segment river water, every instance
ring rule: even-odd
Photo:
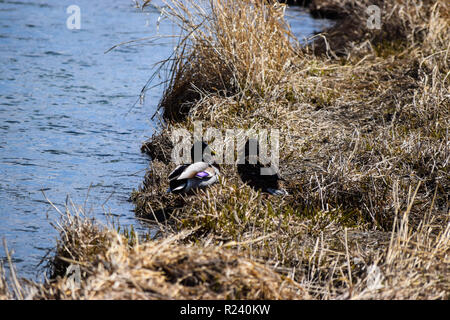
[[[111,215],[123,226],[133,225],[135,229],[143,231],[147,228],[134,218],[133,205],[128,201],[131,191],[141,184],[149,159],[140,153],[141,143],[153,134],[155,126],[150,119],[162,94],[162,87],[157,87],[147,92],[145,102],[132,107],[141,89],[153,72],[155,63],[168,57],[174,44],[167,40],[149,45],[146,41],[120,47],[105,54],[106,50],[121,42],[162,34],[173,34],[173,27],[163,23],[157,29],[158,11],[151,9],[145,14],[127,0],[91,1],[83,0],[24,0],[0,1],[0,237],[6,240],[20,277],[42,280],[42,269],[37,266],[42,257],[54,246],[57,232],[49,223],[58,219],[56,212],[45,199],[43,192],[57,206],[63,210],[67,195],[78,205],[83,205],[87,197],[86,207],[100,222],[107,222],[106,216]],[[288,18],[295,33],[301,38],[330,25],[328,21],[311,19],[301,8],[288,9]],[[80,8],[80,29],[68,29],[66,21],[72,15],[65,10],[73,4]],[[3,247],[0,251],[0,260],[6,261]]]

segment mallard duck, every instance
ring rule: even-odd
[[[288,192],[281,187],[281,183],[285,180],[280,176],[279,172],[267,165],[263,165],[258,157],[259,151],[259,145],[257,139],[250,139],[246,141],[244,154],[240,155],[245,159],[239,158],[241,159],[237,165],[237,171],[242,181],[256,190],[261,190],[262,192],[266,192],[273,195],[288,195]],[[268,174],[261,174],[261,168],[266,168],[266,170],[270,170]],[[256,147],[250,150],[250,144]]]
[[[210,147],[204,142],[201,143],[201,149],[200,148],[200,142],[195,142],[191,149],[191,158],[193,162],[192,164],[184,164],[179,166],[169,174],[168,178],[169,180],[169,187],[168,192],[177,193],[188,193],[193,190],[201,188],[205,188],[212,185],[218,181],[219,173],[219,166],[214,161],[213,157],[210,156],[216,154],[208,148]],[[197,148],[203,152],[201,157],[195,157],[195,151]],[[200,158],[201,161],[194,162],[194,158],[196,160]]]

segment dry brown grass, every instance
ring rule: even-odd
[[[11,292],[8,286],[6,279],[5,270],[4,271],[3,265],[0,264],[0,300],[7,300],[12,298]]]
[[[448,199],[444,190],[448,190],[448,121],[449,117],[448,76],[448,23],[446,19],[448,12],[445,2],[427,3],[419,16],[409,0],[398,2],[392,9],[391,19],[405,28],[394,42],[388,41],[372,45],[368,41],[363,47],[350,46],[347,57],[330,59],[308,53],[308,49],[295,52],[289,41],[289,30],[280,31],[284,24],[281,18],[258,24],[266,28],[256,41],[252,32],[245,37],[223,21],[234,22],[235,10],[233,3],[219,1],[222,9],[220,19],[213,15],[210,22],[216,29],[206,35],[199,26],[190,21],[186,43],[193,42],[175,64],[184,64],[184,56],[188,61],[193,53],[203,52],[199,67],[203,74],[210,74],[218,63],[233,66],[232,74],[237,83],[246,83],[233,95],[236,88],[231,85],[230,92],[197,91],[202,97],[191,103],[188,119],[169,127],[163,134],[167,136],[171,128],[183,126],[191,130],[193,121],[202,120],[215,128],[279,128],[283,133],[281,160],[282,171],[290,180],[292,192],[304,206],[326,209],[325,205],[360,211],[365,218],[377,227],[389,230],[393,219],[393,189],[398,185],[404,209],[408,187],[423,181],[418,197],[428,199],[423,207],[430,206],[433,193],[437,190],[436,210],[447,215]],[[260,11],[239,6],[243,21],[259,21],[272,13],[267,4]],[[285,42],[279,55],[272,53],[271,38],[279,38]],[[161,105],[167,109],[165,97],[176,96],[178,91],[171,86],[166,92]],[[259,42],[253,49],[252,57],[248,62],[244,53],[249,50],[247,44]],[[170,105],[172,115],[183,108],[175,103]],[[413,36],[418,28],[423,35],[421,43]],[[239,64],[234,60],[242,54],[233,51],[234,46],[243,51]],[[193,88],[203,87],[192,78],[189,82]],[[252,29],[240,22],[238,30]],[[214,53],[201,51],[195,45],[203,49],[214,48]],[[278,5],[274,5],[274,15],[282,11]],[[166,114],[168,122],[180,119]],[[188,78],[193,72],[177,71]],[[233,178],[233,167],[226,176]],[[200,11],[195,15],[205,18]]]
[[[185,79],[183,90],[195,90],[196,96],[179,104],[170,98],[177,96],[176,80],[166,91],[161,106],[172,110],[164,115],[169,124],[163,134],[168,136],[172,128],[182,127],[192,129],[193,121],[202,120],[209,126],[219,128],[279,128],[282,133],[280,161],[281,172],[287,180],[290,197],[276,198],[259,194],[241,183],[233,166],[223,166],[221,183],[194,197],[166,195],[165,177],[174,165],[164,161],[154,161],[142,189],[133,195],[137,205],[137,214],[152,218],[156,212],[164,212],[171,218],[164,228],[174,232],[188,228],[198,228],[191,240],[215,244],[237,243],[238,250],[303,284],[313,298],[448,298],[448,229],[449,151],[449,40],[448,5],[443,1],[424,1],[420,7],[414,1],[380,2],[383,14],[381,30],[368,30],[363,19],[364,2],[348,1],[332,1],[347,17],[325,33],[327,41],[303,48],[290,39],[291,34],[284,21],[281,5],[259,2],[250,10],[247,2],[212,1],[212,6],[221,7],[209,18],[197,10],[195,16],[206,24],[199,25],[189,20],[185,41],[186,46],[175,65],[182,65],[198,54],[199,63],[190,66],[209,77],[191,78],[192,72],[177,68],[177,76]],[[379,271],[383,280],[379,290],[364,282],[370,273]],[[397,225],[399,212],[406,212],[409,235],[402,234]],[[432,253],[432,246],[440,242],[439,256]],[[247,33],[255,25],[262,30]],[[400,240],[390,244],[390,236]],[[348,33],[349,22],[355,33]],[[241,10],[236,20],[235,8]],[[425,233],[423,225],[429,226]]]
[[[282,218],[279,211],[282,207],[266,210],[260,206],[259,211],[264,212],[265,218],[255,216],[255,212],[249,212],[248,217],[233,215],[234,224],[242,227],[242,236],[238,237],[239,241],[213,238],[215,233],[210,232],[206,238],[199,237],[199,229],[204,223],[193,229],[188,228],[176,233],[168,231],[160,240],[142,241],[135,237],[125,236],[110,228],[100,227],[95,221],[84,216],[82,212],[74,214],[67,210],[60,223],[66,232],[77,235],[79,242],[75,243],[68,237],[61,237],[58,243],[58,255],[71,256],[64,261],[80,268],[80,281],[69,274],[62,274],[43,283],[24,281],[14,287],[15,293],[2,287],[2,298],[51,299],[328,299],[448,299],[450,290],[448,278],[449,269],[450,227],[442,229],[428,212],[417,229],[413,229],[409,220],[410,209],[414,201],[417,189],[411,195],[410,203],[406,212],[397,212],[392,233],[377,233],[342,227],[335,217],[337,212],[328,213],[322,212],[300,221],[285,213]],[[93,251],[91,246],[82,244],[92,243],[93,229],[97,230],[95,237],[102,239],[101,250]],[[257,227],[259,223],[265,223],[265,228]],[[224,230],[223,225],[215,228]],[[245,230],[252,235],[247,237]],[[221,210],[216,215],[225,213]],[[228,230],[235,230],[231,225]]]
[[[290,42],[293,38],[284,20],[285,6],[276,3],[268,5],[260,1],[239,1],[225,0],[223,1],[200,2],[188,1],[165,1],[167,16],[184,30],[184,37],[181,38],[175,60],[171,60],[171,81],[161,102],[166,120],[182,120],[194,104],[200,100],[205,92],[213,92],[221,96],[232,96],[237,95],[239,100],[245,100],[248,94],[264,97],[265,92],[270,91],[270,87],[277,86],[283,81],[284,74],[278,70],[289,70],[289,61],[294,52]]]
[[[259,263],[246,258],[235,251],[213,246],[200,246],[188,244],[184,240],[193,232],[187,230],[160,240],[140,242],[136,237],[125,236],[110,228],[101,227],[92,219],[87,218],[82,212],[72,213],[68,210],[59,222],[62,234],[59,241],[54,263],[59,265],[57,270],[70,266],[79,268],[80,281],[70,273],[61,273],[42,283],[37,283],[25,280],[17,287],[18,297],[28,299],[206,299],[272,299],[309,297],[307,292],[298,284]],[[0,282],[0,298],[12,298],[9,288],[3,289],[4,282]]]

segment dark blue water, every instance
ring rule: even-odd
[[[9,248],[14,250],[13,258],[20,276],[40,280],[40,270],[35,267],[48,250],[54,246],[57,233],[49,223],[58,217],[45,199],[41,191],[58,207],[63,208],[67,194],[77,204],[82,205],[89,191],[87,206],[100,221],[106,222],[105,214],[113,214],[122,226],[132,225],[139,230],[146,229],[134,217],[132,204],[128,201],[131,191],[140,186],[149,160],[139,152],[141,143],[153,134],[154,126],[150,119],[162,94],[162,87],[147,91],[145,102],[129,111],[152,72],[154,63],[169,57],[174,44],[167,40],[152,44],[141,42],[136,45],[122,46],[106,54],[104,52],[112,46],[125,41],[161,34],[173,34],[173,27],[163,23],[157,32],[156,24],[159,14],[155,9],[145,14],[133,6],[133,1],[121,0],[97,1],[78,0],[40,1],[32,0],[0,1],[0,238],[6,238]],[[323,28],[325,22],[310,19],[303,10],[289,10],[289,18],[295,32],[301,37]],[[81,10],[81,30],[69,30],[66,26],[67,6],[77,4]],[[4,251],[0,248],[0,258],[4,261]]]

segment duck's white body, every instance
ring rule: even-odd
[[[217,182],[219,174],[219,169],[213,165],[206,162],[198,162],[188,165],[180,165],[168,175],[170,188],[169,186],[168,192],[177,193],[187,193],[193,189],[204,188],[209,186]]]

